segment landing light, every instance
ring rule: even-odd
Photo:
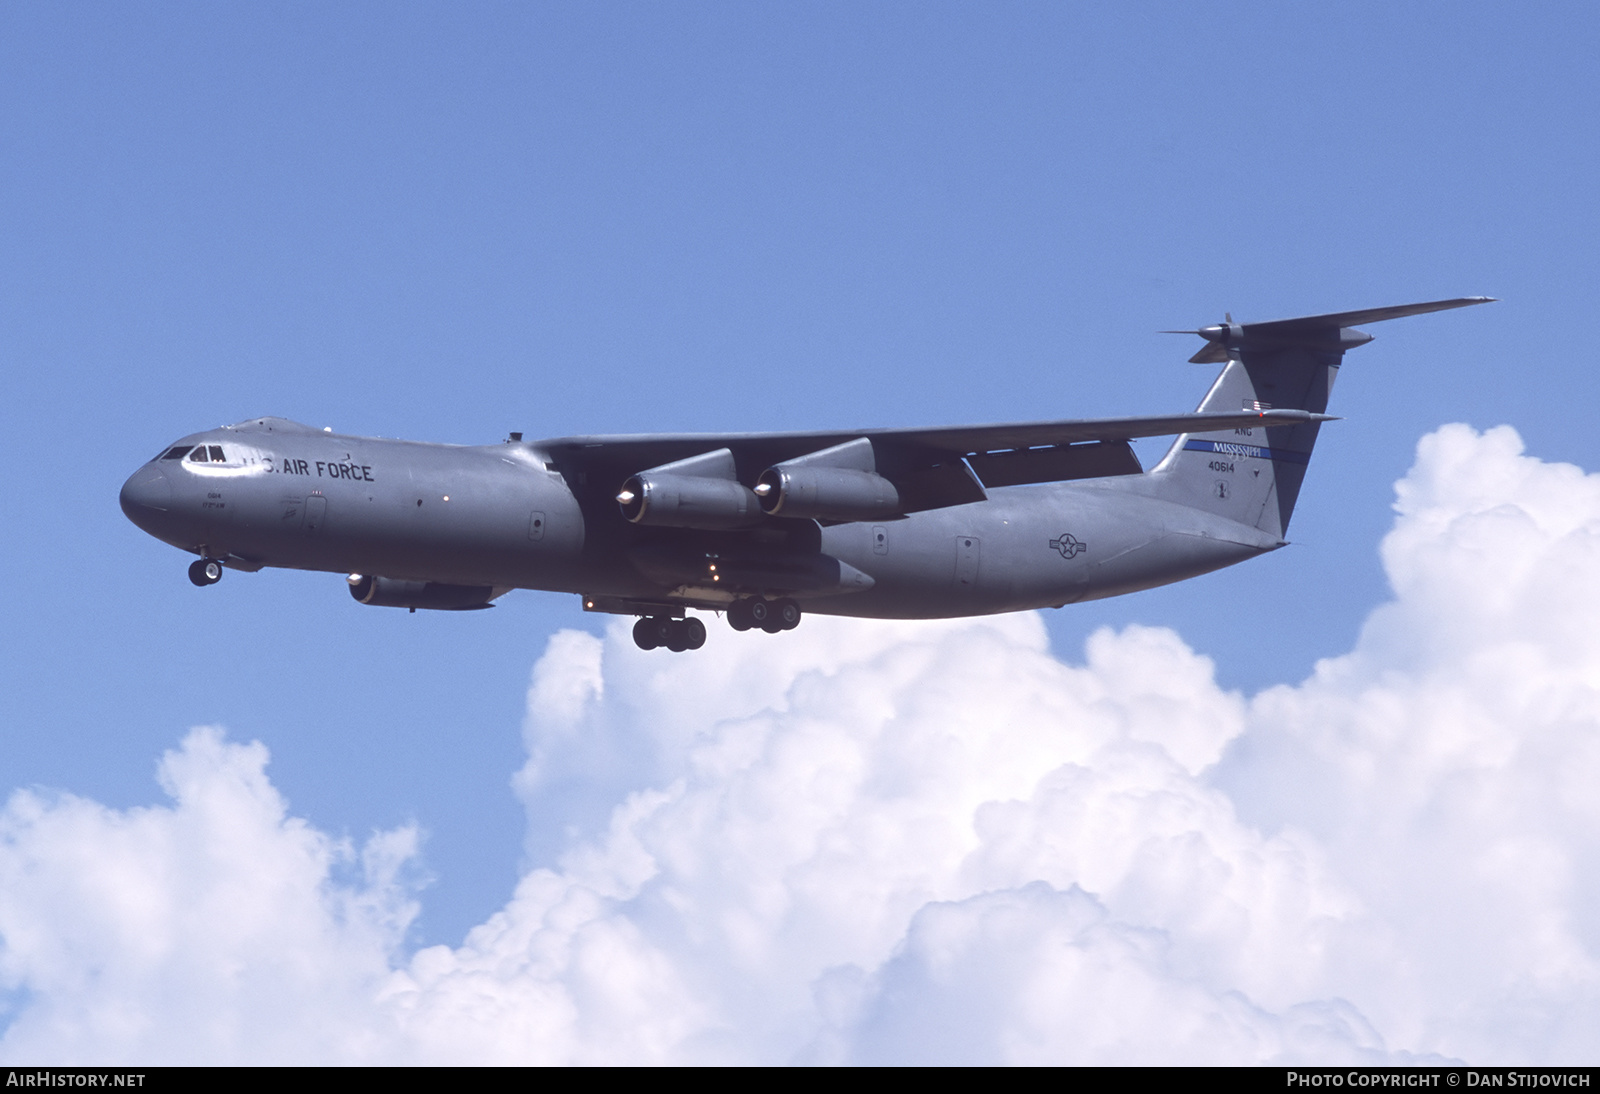
[[[625,489],[615,497],[619,504],[626,505],[635,499],[636,495],[630,490]]]
[[[347,580],[348,584],[352,586],[358,586],[364,579],[363,575],[356,573],[352,573],[348,575]]]

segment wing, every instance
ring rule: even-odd
[[[573,485],[614,492],[628,476],[659,466],[726,449],[732,454],[737,480],[753,485],[767,468],[854,441],[869,440],[875,459],[875,471],[899,487],[906,513],[985,499],[986,486],[1136,473],[1142,470],[1126,442],[1136,438],[1223,429],[1300,424],[1330,417],[1290,409],[1232,413],[1192,413],[1163,416],[972,425],[935,428],[891,428],[773,433],[604,435],[557,438],[531,444],[547,454]]]
[[[1291,425],[1330,418],[1291,410],[1249,411],[1234,413],[1191,413],[1152,417],[1132,417],[993,424],[924,428],[874,428],[808,432],[604,435],[567,437],[535,442],[535,447],[553,454],[627,456],[627,460],[648,466],[726,447],[751,453],[757,462],[775,463],[862,437],[884,445],[917,447],[957,456],[986,452],[1088,442],[1125,441],[1138,438],[1251,426]]]

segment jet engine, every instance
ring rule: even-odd
[[[770,516],[846,521],[855,521],[894,515],[900,510],[900,497],[893,483],[873,471],[843,468],[780,464],[763,472],[754,491],[763,510]]]
[[[875,452],[869,439],[860,438],[774,465],[762,473],[754,491],[767,515],[791,518],[854,521],[898,515],[903,501],[895,485],[877,472]]]
[[[628,478],[617,498],[624,517],[635,524],[705,529],[723,529],[747,527],[760,522],[761,510],[753,493],[739,482],[721,479],[647,473]]]
[[[764,519],[755,494],[737,480],[734,460],[730,450],[724,449],[670,463],[628,477],[616,499],[625,518],[635,524],[712,530],[752,527]]]
[[[348,579],[351,595],[360,603],[378,606],[442,610],[476,610],[492,607],[491,600],[505,590],[487,586],[464,586],[412,580],[406,580],[351,574]]]

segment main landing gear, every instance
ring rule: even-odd
[[[675,652],[700,649],[706,639],[705,625],[698,619],[693,617],[678,619],[666,616],[651,616],[638,619],[633,628],[633,638],[639,649],[648,650],[664,647]],[[787,597],[770,601],[759,598],[742,598],[729,604],[726,612],[729,623],[737,632],[758,628],[773,634],[792,629],[800,622],[802,611],[797,602]]]
[[[194,585],[202,587],[217,583],[223,575],[223,566],[219,560],[202,558],[191,564],[188,569],[188,577]]]
[[[736,631],[744,631],[759,627],[769,634],[796,628],[803,612],[797,602],[787,597],[771,601],[758,598],[746,598],[733,601],[727,609],[727,620]]]
[[[638,619],[633,629],[633,638],[639,649],[648,650],[664,647],[674,652],[699,649],[706,641],[706,628],[700,620],[692,617],[681,619],[663,616],[652,616]]]

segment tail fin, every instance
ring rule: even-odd
[[[1186,333],[1198,334],[1210,343],[1190,360],[1201,363],[1227,362],[1198,409],[1211,412],[1292,408],[1323,414],[1344,353],[1373,339],[1353,326],[1367,323],[1488,302],[1493,298],[1473,297],[1440,301],[1241,325],[1232,321]],[[1285,535],[1321,424],[1315,423],[1249,428],[1181,435],[1151,474],[1162,497],[1222,515],[1281,538]]]

